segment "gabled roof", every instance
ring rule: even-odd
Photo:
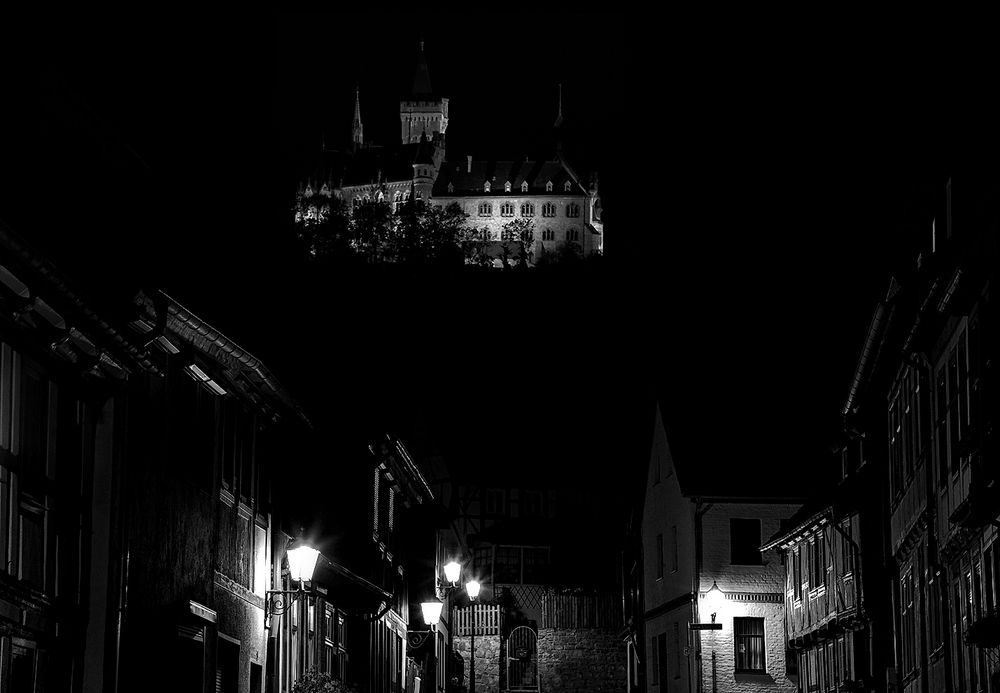
[[[300,180],[311,184],[318,189],[325,181],[335,188],[393,182],[408,182],[413,179],[413,163],[433,163],[434,144],[429,142],[425,146],[425,152],[420,151],[421,146],[419,142],[384,147],[376,146],[362,148],[355,152],[325,152],[310,159],[303,169]],[[430,161],[417,161],[424,158]]]
[[[444,162],[434,186],[432,194],[436,196],[459,195],[482,195],[486,181],[491,183],[491,194],[501,193],[513,196],[523,195],[520,188],[523,181],[528,183],[528,194],[566,195],[562,185],[569,180],[572,185],[570,194],[586,194],[586,190],[578,183],[569,168],[562,161],[521,159],[517,160],[473,160],[470,168],[468,160],[456,160]],[[510,193],[504,193],[503,184],[508,181],[512,184]],[[550,181],[554,184],[552,191],[547,193],[545,184]],[[454,192],[448,192],[448,184],[454,185]]]

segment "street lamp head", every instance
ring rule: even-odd
[[[460,578],[461,570],[461,566],[457,561],[452,560],[444,566],[444,571],[446,579],[453,587],[457,584]]]
[[[717,581],[713,580],[713,586],[706,592],[705,599],[705,605],[707,610],[711,615],[711,619],[714,624],[717,614],[723,603],[725,596],[717,584]]]
[[[439,621],[443,605],[441,601],[435,598],[434,600],[422,602],[421,606],[423,618],[426,625],[431,626],[436,625]]]
[[[478,597],[480,592],[481,586],[479,582],[475,580],[472,580],[466,583],[466,589],[469,597],[471,601],[475,601]]]
[[[300,537],[287,550],[290,578],[301,583],[311,581],[320,551],[306,544]]]

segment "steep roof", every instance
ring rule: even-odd
[[[378,182],[409,181],[413,178],[413,163],[426,163],[417,159],[426,159],[429,155],[432,159],[434,144],[430,143],[426,145],[427,151],[421,155],[419,142],[382,147],[375,146],[363,148],[354,153],[334,151],[328,151],[311,158],[304,166],[300,180],[307,181],[317,186],[327,182],[336,187],[374,184]]]
[[[571,183],[570,194],[586,194],[586,190],[577,182],[572,172],[561,160],[473,160],[470,166],[467,160],[444,161],[432,192],[435,196],[458,195],[482,195],[485,181],[491,182],[491,194],[504,192],[504,185],[508,180],[511,184],[511,195],[523,194],[521,188],[523,182],[528,182],[528,194],[546,194],[546,183],[552,181],[551,195],[565,195],[564,185],[567,180]],[[453,185],[453,192],[448,191],[449,184]]]
[[[411,96],[419,98],[425,98],[433,95],[429,73],[429,70],[424,51],[424,43],[421,39],[417,64],[414,76],[413,86]]]

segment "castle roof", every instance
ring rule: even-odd
[[[426,97],[430,97],[432,93],[429,70],[424,51],[424,43],[421,39],[418,61],[414,77],[412,96],[416,98]]]
[[[317,185],[328,182],[335,188],[391,182],[411,181],[413,177],[413,163],[424,163],[420,150],[420,142],[384,147],[375,146],[363,148],[353,153],[349,152],[329,151],[310,161],[309,167],[304,176],[308,181]],[[432,154],[434,145],[429,142],[426,146],[428,155]]]
[[[587,194],[569,168],[561,161],[520,159],[516,160],[473,160],[470,167],[468,160],[446,161],[442,166],[432,191],[432,196],[463,195],[482,195],[485,181],[491,182],[491,194],[504,192],[504,183],[510,181],[512,196],[521,194],[522,183],[528,182],[528,193],[533,194],[565,195],[565,181],[571,181],[570,194]],[[546,183],[552,181],[552,191],[546,192]],[[451,193],[448,189],[449,183],[453,189]]]

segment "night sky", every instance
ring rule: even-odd
[[[333,440],[323,458],[348,459],[362,438],[388,426],[403,430],[419,420],[454,462],[508,475],[576,476],[607,487],[644,463],[655,398],[665,403],[678,450],[693,465],[776,480],[794,468],[805,483],[819,478],[871,315],[898,258],[888,251],[930,229],[912,195],[956,168],[977,173],[997,150],[988,67],[975,40],[859,27],[800,17],[797,32],[761,17],[725,25],[704,18],[605,13],[451,15],[442,9],[424,13],[164,17],[156,15],[63,16],[22,27],[15,72],[4,87],[15,107],[3,140],[5,199],[0,216],[96,295],[125,302],[137,286],[159,286],[265,361],[310,410],[319,429]],[[333,148],[348,140],[355,85],[360,86],[366,139],[389,144],[398,138],[398,102],[410,84],[420,36],[426,43],[434,91],[450,98],[449,154],[514,158],[546,132],[556,115],[556,84],[563,83],[563,109],[578,162],[599,169],[606,224],[606,257],[599,267],[525,279],[373,273],[318,277],[303,267],[288,224],[297,164],[324,141]],[[112,155],[89,143],[96,133],[120,144]]]

